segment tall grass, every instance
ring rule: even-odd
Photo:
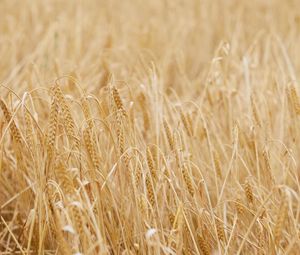
[[[28,0],[20,1],[0,1],[0,99],[0,254],[268,254],[300,254],[300,148],[299,89],[300,53],[299,34],[300,30],[299,1],[258,1],[230,0],[116,1],[77,0],[71,1]]]

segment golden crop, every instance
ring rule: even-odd
[[[205,254],[300,254],[300,113],[299,89],[300,59],[300,2],[296,0],[169,0],[1,0],[0,6],[0,254],[63,254],[121,254]]]

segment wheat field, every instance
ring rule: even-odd
[[[206,255],[257,254],[300,254],[300,42],[300,2],[296,0],[252,0],[123,0],[1,0],[0,8],[0,254],[88,255],[101,254],[201,254]]]

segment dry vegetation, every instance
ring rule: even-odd
[[[0,96],[0,254],[204,254],[300,254],[300,103],[299,99],[300,47],[300,1],[188,0],[161,1],[127,0],[71,0],[1,0],[0,5]]]

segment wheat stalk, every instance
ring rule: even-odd
[[[0,99],[0,106],[4,115],[5,119],[7,123],[10,123],[10,128],[11,134],[15,141],[20,145],[22,144],[22,140],[20,132],[17,127],[14,120],[12,120],[12,116],[6,105],[2,99]]]

